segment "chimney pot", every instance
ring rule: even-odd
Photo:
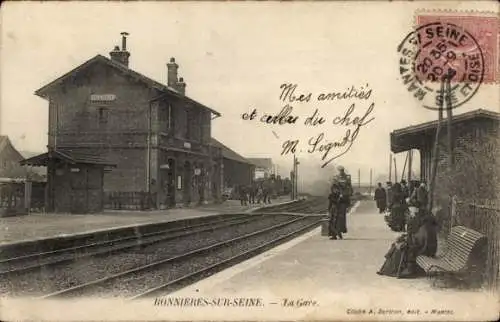
[[[178,82],[178,67],[179,67],[177,63],[175,63],[175,59],[173,56],[168,64],[167,62],[167,84],[169,87],[176,88],[176,86]]]
[[[118,45],[114,47],[113,51],[110,52],[110,57],[112,61],[117,62],[127,67],[128,67],[129,63],[130,51],[129,53],[126,49],[126,36],[129,34],[125,32],[121,32],[122,38],[122,47],[121,51]]]
[[[185,95],[186,86],[186,82],[185,84],[183,77],[181,77],[178,82],[177,82],[175,87],[177,91],[183,95]]]
[[[126,37],[130,34],[127,32],[123,32],[121,33],[122,37],[122,51],[126,51],[126,42],[127,38]]]

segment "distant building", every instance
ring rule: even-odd
[[[0,178],[21,178],[25,177],[25,169],[19,165],[19,161],[23,160],[23,157],[18,151],[12,144],[8,136],[0,135]]]
[[[248,158],[248,160],[256,166],[255,170],[255,174],[254,179],[269,178],[274,172],[273,167],[273,163],[271,158]]]
[[[13,145],[8,136],[0,135],[0,178],[9,179],[28,179],[32,181],[41,181],[45,180],[46,172],[42,169],[21,166],[19,162],[25,158],[22,152],[18,151]]]
[[[254,177],[255,165],[250,161],[229,148],[217,140],[212,137],[212,146],[218,148],[222,151],[223,163],[223,169],[222,173],[224,188],[233,188],[236,186],[244,185],[246,186],[250,185]]]
[[[127,37],[123,33],[121,49],[117,46],[110,53],[110,58],[98,55],[34,92],[49,102],[49,131],[48,150],[63,150],[67,153],[93,155],[117,166],[110,171],[104,171],[104,193],[135,192],[154,193],[156,206],[173,206],[180,203],[187,204],[221,196],[221,151],[211,145],[211,122],[219,113],[185,95],[186,84],[182,78],[178,78],[178,65],[173,57],[166,65],[166,84],[160,83],[129,68],[130,53],[126,46]]]

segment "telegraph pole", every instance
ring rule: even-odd
[[[373,172],[371,167],[370,170],[370,179],[369,192],[371,196],[372,188],[372,176]]]
[[[392,178],[392,155],[390,152],[389,159],[389,180],[387,181],[393,181],[391,180]]]
[[[451,110],[451,100],[449,97],[450,91],[449,83],[455,72],[450,69],[447,74],[443,78],[441,84],[441,93],[442,97],[438,111],[438,121],[435,135],[433,151],[432,156],[432,164],[430,182],[429,186],[428,211],[432,211],[433,205],[433,201],[435,189],[435,182],[437,171],[437,167],[439,156],[439,141],[440,135],[441,125],[443,118],[443,107],[446,102],[446,108]]]
[[[410,149],[408,152],[408,173],[407,175],[408,185],[412,179],[412,162],[413,150]]]
[[[299,198],[298,197],[298,166],[300,163],[294,154],[294,165],[295,183],[295,191],[294,196],[295,194],[295,199]]]
[[[291,196],[292,200],[293,200],[297,199],[298,195],[298,165],[300,164],[297,159],[294,153],[293,158],[293,166],[291,174],[292,190]]]
[[[406,166],[408,161],[409,155],[409,151],[406,155],[405,161],[401,176],[401,180],[403,180],[405,175]]]
[[[453,139],[452,122],[453,118],[452,111],[452,104],[450,94],[451,96],[450,81],[455,73],[453,72],[448,78],[445,85],[446,95],[445,94],[447,104],[446,108],[447,114],[447,128],[448,162],[448,169],[453,171],[454,167],[454,152]]]
[[[394,156],[394,165],[395,183],[398,182],[397,170],[396,159]]]
[[[361,187],[360,172],[361,174],[360,169],[361,168],[358,168],[358,190],[360,191]]]

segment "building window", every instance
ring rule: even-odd
[[[98,109],[98,115],[99,123],[102,124],[106,124],[108,121],[108,109],[106,108],[101,107],[99,108]]]
[[[166,123],[167,121],[167,130],[168,132],[173,131],[174,127],[173,110],[172,106],[169,104],[167,108],[167,118]]]
[[[187,139],[191,139],[192,135],[193,117],[193,115],[191,111],[186,111],[186,127],[185,138]]]

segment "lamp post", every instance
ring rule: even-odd
[[[293,194],[293,198],[294,200],[298,198],[298,166],[300,163],[294,154],[293,172],[294,174],[293,189],[294,193]]]

